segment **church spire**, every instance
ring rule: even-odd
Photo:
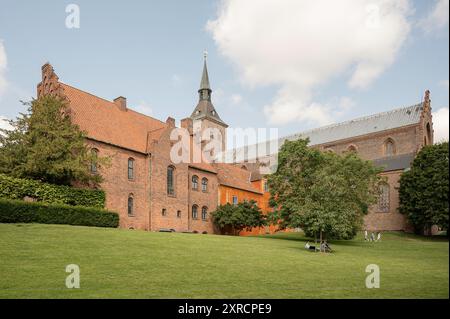
[[[209,89],[210,91],[210,86],[208,74],[206,59],[207,61],[207,51],[204,51],[204,63],[202,75],[200,86],[200,90],[205,89]]]
[[[204,51],[204,61],[200,87],[198,91],[199,95],[199,101],[190,118],[194,120],[205,119],[212,121],[221,125],[222,126],[227,127],[227,124],[224,123],[219,116],[214,107],[211,100],[211,95],[212,91],[210,85],[208,73],[206,60],[208,52]]]
[[[199,100],[206,100],[211,101],[211,93],[212,91],[210,87],[209,78],[208,73],[206,59],[207,61],[207,51],[204,51],[204,62],[202,75],[200,85],[200,87],[198,91],[199,93]]]

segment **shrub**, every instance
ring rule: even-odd
[[[36,199],[36,200],[52,204],[64,204],[74,206],[79,206],[100,208],[104,208],[105,200],[105,194],[102,190],[85,189],[71,188],[73,187],[48,184],[34,180],[15,178],[0,173],[0,198],[13,199],[21,200],[27,196]]]
[[[85,226],[108,227],[118,227],[119,223],[119,214],[107,211],[102,209],[63,205],[32,202],[26,202],[18,200],[10,200],[0,199],[0,223],[30,223],[53,224],[61,224]]]

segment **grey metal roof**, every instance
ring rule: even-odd
[[[396,128],[419,123],[421,114],[423,107],[422,103],[414,105],[355,119],[348,121],[330,125],[306,131],[280,138],[277,140],[255,144],[227,151],[224,157],[231,161],[237,154],[244,158],[251,159],[255,158],[256,153],[258,157],[276,153],[286,140],[296,140],[308,137],[310,141],[309,145],[317,145],[340,141],[346,139]],[[274,147],[267,146],[272,143],[278,145]]]
[[[373,160],[374,165],[382,167],[385,172],[387,171],[402,170],[409,168],[410,168],[413,161],[415,157],[415,153],[410,153],[408,154],[397,155],[395,156],[382,158]]]
[[[199,92],[199,101],[197,105],[191,115],[190,118],[194,120],[199,120],[205,118],[207,118],[224,126],[229,127],[220,117],[214,107],[211,101],[211,95],[212,91],[210,87],[209,78],[207,69],[206,58],[204,62],[202,75]],[[202,94],[205,93],[206,99]]]
[[[207,68],[206,60],[205,58],[204,63],[202,75],[200,86],[199,90],[206,89],[211,89],[210,86],[208,73]]]
[[[211,101],[207,100],[200,100],[197,105],[190,117],[194,120],[199,120],[205,118],[207,118],[214,121],[219,123],[227,127],[228,125],[223,121],[215,110],[215,109]]]
[[[284,137],[280,139],[279,144],[281,146],[285,140],[296,140],[300,138],[304,138],[309,137],[310,141],[310,145],[318,145],[364,135],[418,123],[420,121],[420,117],[422,110],[422,103],[420,103],[415,105],[397,109],[390,111],[359,118],[352,120],[315,129]]]

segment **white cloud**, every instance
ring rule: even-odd
[[[438,110],[432,114],[433,116],[434,141],[436,142],[447,141],[449,140],[449,109],[450,108],[446,107]]]
[[[207,28],[212,34],[220,52],[236,65],[243,83],[251,87],[277,84],[280,88],[272,103],[265,106],[264,111],[269,121],[274,124],[282,124],[294,121],[307,121],[322,124],[334,121],[326,107],[314,101],[313,91],[318,85],[326,83],[330,79],[350,73],[348,84],[350,88],[364,88],[371,84],[383,71],[393,63],[399,50],[409,34],[410,25],[407,19],[411,11],[408,0],[389,1],[385,0],[343,0],[337,1],[321,0],[311,1],[289,0],[223,0],[220,6],[217,19],[213,21],[208,21]]]
[[[441,29],[447,26],[449,21],[449,0],[436,0],[433,8],[426,17],[419,21],[419,25],[425,32],[429,33],[433,31]]]
[[[7,58],[5,49],[3,43],[0,38],[0,98],[4,92],[5,92],[7,84],[7,82],[5,78],[5,74],[7,65]]]

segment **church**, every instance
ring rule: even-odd
[[[248,163],[221,163],[213,161],[192,161],[176,163],[171,159],[170,151],[175,146],[170,134],[176,127],[174,118],[168,116],[165,122],[137,112],[128,107],[126,98],[121,96],[110,101],[61,82],[50,63],[42,65],[42,80],[37,86],[37,97],[48,94],[60,96],[67,101],[73,123],[87,134],[86,142],[92,150],[102,157],[109,157],[111,163],[106,167],[90,166],[91,173],[103,175],[101,187],[106,192],[106,208],[120,214],[120,227],[130,229],[203,233],[218,233],[209,216],[219,205],[228,203],[233,204],[246,200],[255,200],[264,213],[270,210],[268,203],[270,196],[264,174],[260,173],[256,165]],[[279,146],[285,141],[308,137],[311,146],[326,151],[341,153],[349,151],[357,152],[363,159],[371,160],[377,165],[383,167],[382,175],[386,177],[387,182],[381,186],[381,195],[378,202],[365,218],[365,228],[372,231],[395,230],[409,230],[410,226],[404,216],[398,212],[399,201],[398,182],[403,171],[408,170],[415,156],[422,147],[433,143],[433,126],[431,112],[430,93],[426,90],[423,101],[418,104],[303,132],[279,139]],[[216,129],[221,133],[222,150],[227,150],[226,139],[227,124],[220,117],[212,102],[212,92],[205,58],[198,94],[198,102],[191,115],[181,120],[181,127],[188,131],[192,142],[196,130]],[[277,229],[273,226],[240,233],[244,235],[271,233]]]

